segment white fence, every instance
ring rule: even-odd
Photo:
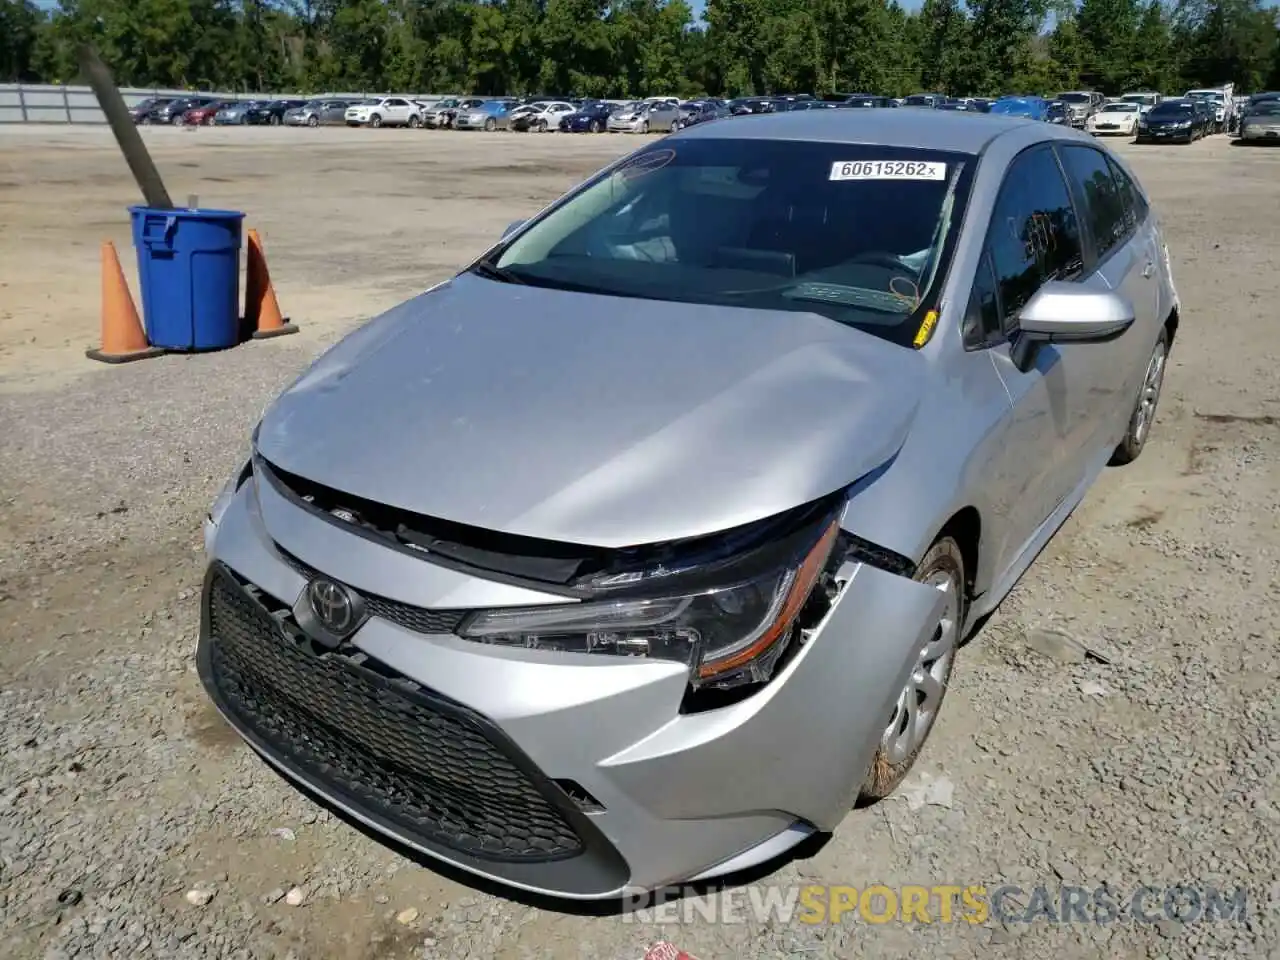
[[[106,120],[90,87],[83,86],[18,84],[0,84],[0,123],[104,124]],[[126,103],[131,106],[151,97],[191,97],[202,96],[231,101],[291,98],[358,98],[393,95],[424,99],[433,95],[425,94],[397,94],[362,92],[330,92],[322,94],[304,95],[285,93],[235,93],[166,89],[121,88],[121,93]]]

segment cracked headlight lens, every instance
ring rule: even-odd
[[[547,607],[494,609],[473,613],[458,629],[458,635],[475,641],[528,648],[661,659],[687,665],[692,685],[731,688],[747,683],[768,681],[787,646],[797,617],[818,580],[837,540],[838,523],[832,520],[803,555],[776,570],[724,587],[659,597],[592,601]]]

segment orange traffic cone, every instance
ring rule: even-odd
[[[108,240],[103,243],[101,251],[101,280],[102,284],[101,303],[101,347],[87,350],[86,357],[108,363],[121,363],[159,355],[166,351],[148,343],[113,243]]]
[[[254,339],[263,339],[298,332],[298,328],[282,316],[276,295],[270,277],[261,240],[256,230],[249,228],[248,234],[246,281],[245,325]]]

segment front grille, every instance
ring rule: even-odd
[[[466,610],[442,610],[421,608],[358,590],[370,615],[396,624],[412,631],[425,634],[446,634],[454,632],[467,614]],[[323,574],[277,546],[277,552],[300,574],[309,580]]]
[[[572,804],[485,721],[463,707],[431,693],[362,654],[316,652],[284,612],[275,613],[220,566],[210,573],[206,594],[206,682],[222,707],[270,750],[310,780],[344,799],[352,808],[374,815],[405,835],[482,860],[531,863],[567,859],[584,851],[583,842],[563,814]]]

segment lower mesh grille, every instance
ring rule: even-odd
[[[515,760],[513,747],[499,746],[500,734],[464,708],[435,696],[375,663],[338,653],[316,653],[302,634],[296,634],[284,613],[275,616],[225,569],[211,575],[206,600],[209,681],[225,708],[256,737],[316,782],[351,799],[353,807],[373,813],[406,833],[479,859],[536,863],[573,857],[583,851],[583,842],[550,798],[556,789],[527,763]]]

